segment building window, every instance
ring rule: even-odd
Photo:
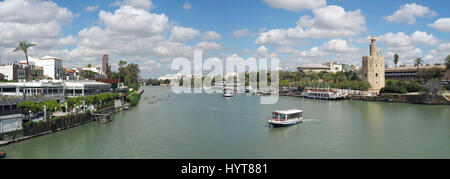
[[[378,77],[378,73],[376,73],[376,77]]]

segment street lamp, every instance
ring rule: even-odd
[[[44,111],[44,121],[46,121],[46,105],[45,104],[43,105]]]

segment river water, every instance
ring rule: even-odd
[[[275,105],[260,105],[260,96],[239,94],[230,99],[225,99],[219,94],[174,94],[159,87],[145,87],[145,92],[138,106],[127,111],[114,114],[110,123],[106,124],[92,123],[29,140],[0,147],[0,151],[7,152],[7,158],[247,158],[395,158],[450,158],[450,106],[422,105],[359,101],[325,101],[282,96]],[[304,110],[305,121],[295,126],[284,128],[270,128],[266,123],[266,119],[272,111],[279,109],[291,109],[294,108]],[[159,97],[159,102],[149,103],[149,96],[152,100]]]

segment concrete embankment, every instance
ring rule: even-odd
[[[390,102],[404,103],[419,104],[424,104],[449,105],[450,103],[448,99],[449,98],[444,95],[435,95],[413,94],[399,94],[386,93],[376,96],[349,96],[348,99],[353,100],[373,101]]]

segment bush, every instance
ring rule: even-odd
[[[405,81],[391,80],[387,80],[386,82],[386,86],[380,90],[380,93],[399,93],[404,94],[410,92],[418,92],[423,90],[424,88],[424,87],[419,85],[416,81]]]
[[[140,95],[135,92],[131,94],[128,98],[128,100],[131,106],[136,106],[138,104],[140,97]]]

